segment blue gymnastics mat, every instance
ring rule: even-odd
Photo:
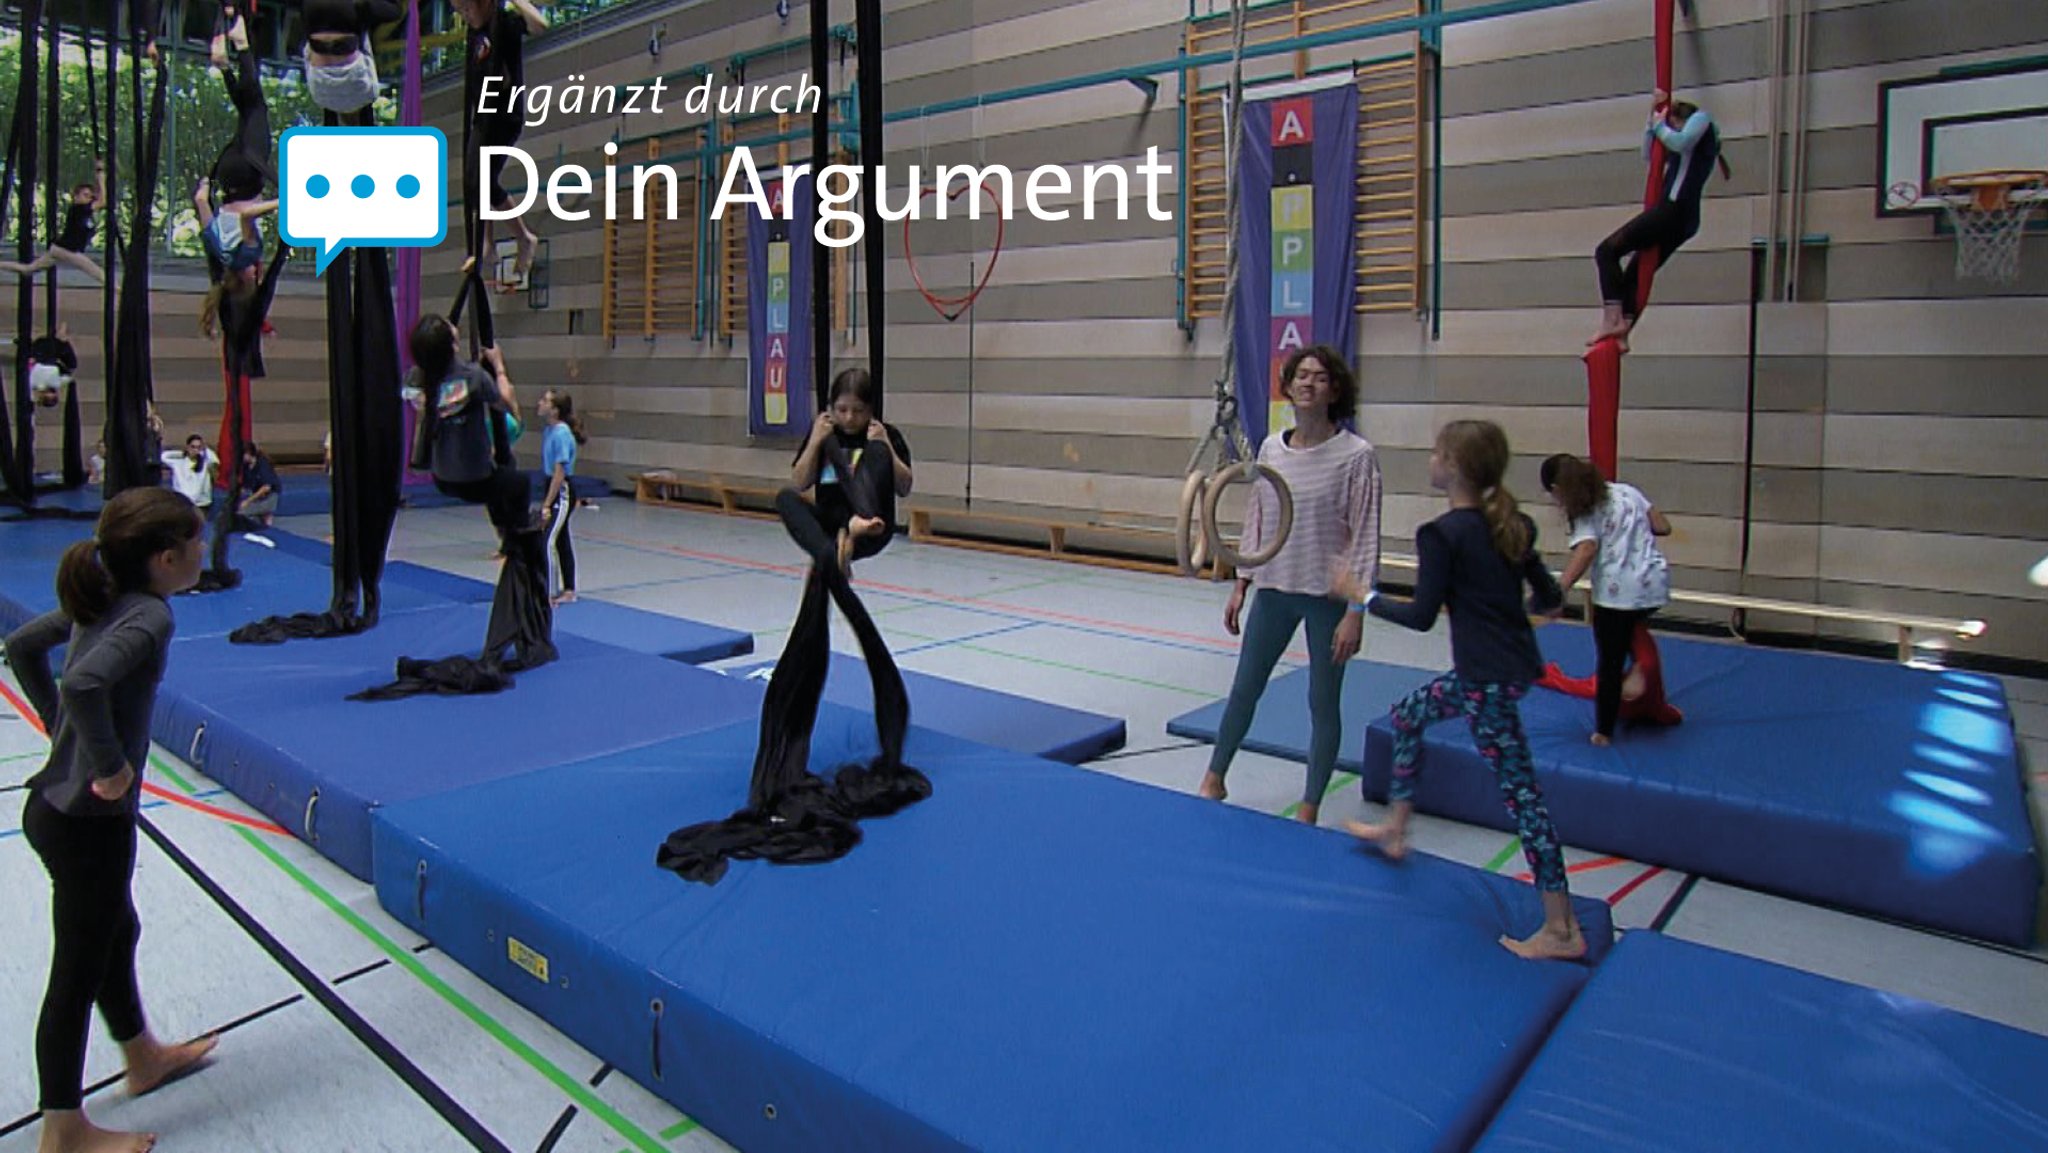
[[[1339,750],[1337,768],[1355,773],[1363,771],[1363,741],[1356,736],[1369,718],[1387,713],[1394,703],[1438,674],[1433,670],[1353,659],[1346,668],[1340,707],[1347,735]],[[1311,731],[1307,691],[1310,672],[1305,668],[1284,673],[1270,681],[1260,701],[1241,749],[1306,763]],[[1219,700],[1173,719],[1166,725],[1169,734],[1214,744],[1217,736],[1227,700]]]
[[[1807,900],[2022,947],[2031,942],[2042,877],[2009,708],[1998,679],[1966,672],[1918,670],[1884,662],[1686,640],[1660,635],[1668,694],[1688,719],[1670,729],[1624,727],[1611,749],[1591,747],[1593,702],[1535,688],[1520,706],[1550,810],[1566,843]],[[1498,828],[1509,828],[1494,776],[1479,757],[1466,725],[1451,721],[1429,729],[1415,803],[1423,811]],[[1589,629],[1557,625],[1537,630],[1545,654],[1575,675],[1591,669],[1594,655]],[[1392,729],[1381,715],[1367,729],[1365,795],[1384,799],[1390,775]]]
[[[592,599],[583,599],[555,610],[556,633],[578,636],[628,650],[699,665],[753,652],[753,635],[683,618]],[[463,604],[490,604],[495,593],[491,583],[404,561],[389,561],[386,566],[382,583],[388,603],[391,589],[404,588]],[[276,543],[278,551],[326,565],[331,561],[331,547],[323,540],[275,529],[265,535]]]
[[[323,610],[330,599],[332,575],[326,565],[237,539],[231,546],[229,563],[243,575],[240,586],[212,593],[189,593],[170,598],[178,640],[225,635],[242,626],[269,616]],[[10,549],[6,563],[0,565],[0,627],[11,628],[57,606],[54,583],[57,560],[70,540],[90,538],[92,526],[72,521],[72,535],[62,541],[36,540],[29,555],[14,554],[15,533],[31,525],[19,524],[0,527],[0,542]],[[384,613],[399,614],[451,604],[446,598],[402,585],[389,585],[384,593]],[[37,528],[53,522],[33,522]]]
[[[345,869],[366,881],[371,875],[369,815],[377,807],[712,728],[759,715],[762,686],[559,633],[560,660],[517,675],[515,687],[500,694],[459,697],[424,696],[381,702],[348,701],[347,694],[391,680],[400,655],[431,658],[479,651],[489,606],[446,606],[426,612],[386,614],[376,629],[356,636],[269,646],[234,645],[221,636],[176,645],[154,715],[153,737]]]
[[[1644,931],[1629,932],[1587,983],[1477,1147],[1481,1153],[1633,1153],[1651,1149],[1673,1153],[1809,1153],[1820,1150],[1856,1150],[1860,1153],[1975,1153],[2048,1149],[2048,1039],[1908,998],[1848,984]]]
[[[1004,750],[1077,765],[1124,746],[1127,737],[1125,720],[1055,705],[902,668],[913,723],[937,732]],[[866,664],[857,657],[834,652],[831,657],[824,700],[863,712],[873,712],[872,686]],[[730,675],[764,678],[773,662],[728,671]]]
[[[740,1149],[917,1151],[922,1150],[1465,1149],[1588,974],[1584,966],[1520,961],[1496,943],[1501,932],[1530,932],[1541,917],[1535,890],[1476,869],[1418,855],[1393,865],[1341,835],[913,728],[905,757],[933,778],[934,796],[896,815],[863,823],[864,842],[836,863],[791,867],[737,861],[718,886],[693,885],[655,867],[656,848],[678,826],[727,815],[744,802],[758,733],[752,722],[380,810],[374,817],[379,903],[474,972]],[[814,770],[874,750],[873,718],[825,703],[813,738]],[[1604,948],[1612,933],[1604,905],[1580,902],[1589,937]]]

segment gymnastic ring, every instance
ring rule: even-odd
[[[1198,577],[1208,558],[1207,542],[1201,534],[1198,511],[1209,482],[1209,475],[1199,472],[1190,473],[1184,482],[1176,515],[1176,550],[1178,563],[1183,576]]]
[[[1218,566],[1226,565],[1236,570],[1262,565],[1274,559],[1285,544],[1291,532],[1294,514],[1291,492],[1283,478],[1274,470],[1253,461],[1241,461],[1218,471],[1210,480],[1203,503],[1202,522],[1205,537],[1210,540]],[[1279,523],[1269,543],[1258,554],[1247,556],[1239,553],[1217,528],[1218,505],[1225,490],[1233,483],[1251,484],[1262,477],[1273,486],[1279,505]]]

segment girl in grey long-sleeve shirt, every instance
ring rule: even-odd
[[[59,609],[34,619],[6,639],[6,658],[52,741],[49,759],[29,781],[22,830],[52,878],[55,947],[35,1040],[44,1128],[40,1150],[147,1150],[155,1136],[99,1131],[82,1111],[82,1080],[91,1012],[95,1005],[125,1054],[129,1092],[143,1094],[196,1067],[214,1047],[212,1037],[165,1046],[146,1027],[135,975],[135,951],[141,930],[130,892],[136,853],[139,777],[148,753],[150,716],[174,627],[166,598],[195,585],[204,559],[202,520],[189,499],[163,488],[137,488],[106,503],[93,539],[70,546],[57,569]],[[61,686],[52,675],[48,654],[60,644],[68,644]]]

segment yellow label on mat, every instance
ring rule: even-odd
[[[516,939],[508,936],[507,941],[508,958],[512,963],[543,983],[547,983],[549,979],[547,958],[531,949]]]

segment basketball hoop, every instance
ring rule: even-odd
[[[1936,177],[1930,184],[1930,195],[1939,200],[1958,238],[1956,274],[1959,279],[1978,279],[2009,285],[2018,278],[2021,239],[2028,219],[2048,181],[2048,170],[1996,170]]]

